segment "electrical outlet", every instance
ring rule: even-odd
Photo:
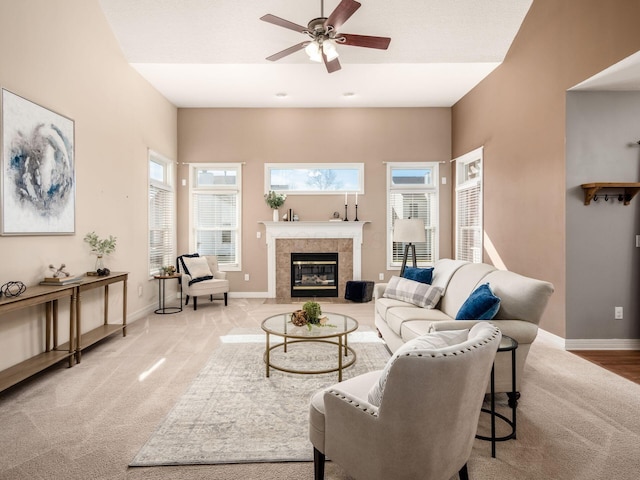
[[[384,280],[384,273],[379,273],[379,280]]]
[[[249,281],[250,277],[251,276],[247,273],[248,274],[244,274],[244,281]]]
[[[623,307],[621,306],[619,306],[614,308],[614,318],[617,319],[623,319]]]
[[[143,293],[143,289],[142,285],[138,285],[138,297],[142,297]]]
[[[639,247],[640,247],[640,235],[636,235],[635,239],[636,241],[636,245],[634,246]]]

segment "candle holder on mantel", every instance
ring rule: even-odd
[[[348,218],[348,214],[347,209],[348,205],[345,203],[345,216],[343,221],[349,221]]]
[[[358,216],[358,206],[359,205],[355,204],[355,217],[354,221],[359,221]]]

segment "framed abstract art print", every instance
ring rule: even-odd
[[[2,132],[1,211],[2,235],[62,235],[75,233],[75,169],[74,146],[74,121],[8,91],[2,88]]]

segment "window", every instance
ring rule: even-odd
[[[174,180],[174,162],[163,157],[157,153],[150,150],[148,155],[149,159],[149,276],[158,275],[162,267],[175,264],[175,203]]]
[[[418,218],[424,220],[425,226],[426,241],[415,244],[418,264],[424,266],[433,264],[437,257],[438,245],[437,229],[438,225],[438,164],[430,162],[418,163],[403,163],[395,162],[387,164],[387,203],[388,209],[387,220],[388,228],[387,269],[400,268],[404,252],[404,245],[399,242],[393,242],[393,227],[397,219]]]
[[[202,255],[216,255],[221,269],[226,270],[241,270],[240,252],[241,224],[240,218],[241,206],[241,164],[201,164],[191,166],[191,177],[190,208],[191,214],[190,243],[192,250]]]
[[[475,263],[482,263],[483,237],[482,173],[483,149],[479,148],[456,159],[456,241],[455,258]]]
[[[265,193],[271,190],[291,194],[311,194],[360,193],[364,193],[364,164],[360,163],[352,164],[335,163],[305,164],[271,163],[265,165]]]

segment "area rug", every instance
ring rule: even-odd
[[[131,467],[174,465],[198,465],[231,463],[312,461],[313,453],[312,446],[308,439],[308,415],[310,398],[315,392],[338,382],[338,373],[305,375],[286,373],[271,369],[269,379],[265,375],[264,350],[264,334],[235,334],[226,336],[191,385],[131,463]],[[320,370],[325,366],[337,364],[337,347],[319,343],[291,344],[286,355],[280,348],[272,353],[272,361],[289,368],[312,369]],[[349,344],[356,352],[357,362],[343,371],[343,380],[369,371],[383,368],[390,355],[385,345],[378,340],[374,332],[357,332],[349,337]]]

